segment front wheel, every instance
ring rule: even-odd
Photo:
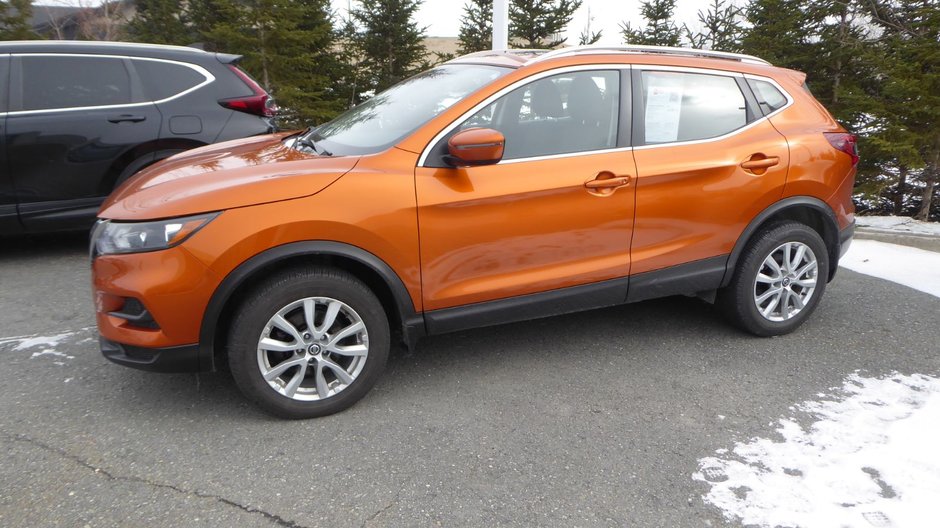
[[[759,336],[775,336],[791,332],[801,325],[815,310],[826,288],[829,267],[827,247],[817,232],[804,224],[792,221],[774,225],[762,231],[750,242],[742,255],[729,285],[719,292],[717,303],[727,318],[734,324],[749,332]]]
[[[331,269],[286,271],[265,282],[248,295],[234,319],[230,330],[228,351],[230,367],[237,385],[246,396],[265,410],[280,417],[295,419],[323,416],[341,411],[351,406],[364,396],[376,382],[384,369],[390,346],[390,336],[387,318],[380,302],[364,284],[349,274]]]

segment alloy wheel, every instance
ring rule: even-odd
[[[257,359],[260,372],[269,386],[283,396],[300,401],[319,401],[332,397],[349,387],[361,373],[368,358],[369,349],[368,332],[361,318],[353,308],[341,301],[326,297],[309,297],[292,302],[275,313],[265,325],[257,344]]]
[[[818,264],[816,256],[809,246],[800,242],[787,242],[777,247],[764,259],[755,278],[753,299],[760,314],[766,319],[773,322],[782,322],[791,319],[803,310],[812,297],[816,288],[818,276]]]

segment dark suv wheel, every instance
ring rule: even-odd
[[[375,383],[385,366],[390,345],[388,321],[381,303],[365,285],[349,274],[329,269],[286,271],[265,282],[246,298],[232,324],[229,339],[229,363],[235,381],[244,394],[267,411],[278,416],[297,419],[323,416],[344,410],[362,398]]]
[[[719,293],[718,304],[728,319],[741,328],[758,336],[775,336],[791,332],[801,325],[815,309],[824,293],[828,278],[828,253],[824,242],[816,231],[801,223],[786,222],[769,226],[751,240],[741,257],[730,284]]]

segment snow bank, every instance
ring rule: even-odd
[[[894,233],[905,234],[935,235],[940,237],[940,223],[932,223],[915,220],[909,217],[889,216],[856,216],[857,226],[870,229]]]
[[[791,408],[793,415],[779,420],[779,439],[756,438],[716,450],[716,456],[703,458],[693,478],[711,485],[704,501],[721,509],[726,518],[748,525],[766,527],[917,527],[937,525],[940,480],[940,379],[930,376],[893,374],[883,378],[863,377],[856,373],[850,376],[842,387]],[[854,271],[896,282],[940,297],[940,253],[868,240],[855,240],[839,264]]]
[[[857,272],[885,279],[894,282],[940,297],[940,253],[876,241],[854,239],[846,255],[840,261],[840,265]]]
[[[728,519],[763,527],[789,526],[814,527],[921,527],[936,522],[940,485],[940,385],[940,379],[917,374],[909,376],[894,374],[885,378],[867,378],[853,373],[842,387],[820,401],[807,401],[793,408],[794,416],[780,420],[777,431],[783,440],[757,438],[734,446],[732,450],[718,449],[717,456],[700,459],[700,470],[692,478],[712,485],[704,500],[721,509]],[[805,430],[801,425],[808,418],[817,420]]]

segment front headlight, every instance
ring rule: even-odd
[[[218,213],[200,215],[145,222],[125,222],[106,220],[102,221],[95,227],[92,238],[93,254],[100,255],[154,251],[169,248],[181,243],[216,217]]]

